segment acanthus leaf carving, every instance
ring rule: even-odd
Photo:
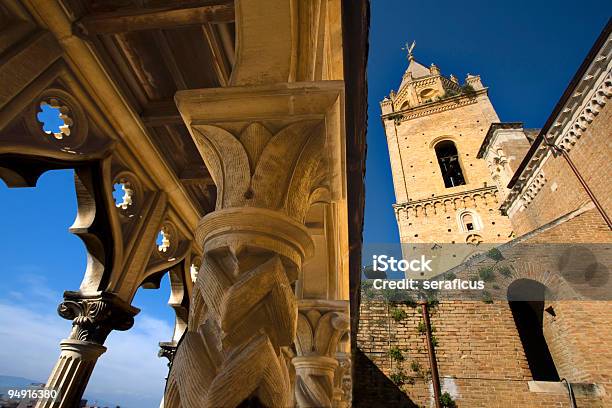
[[[102,345],[111,330],[127,330],[132,327],[134,321],[134,317],[140,310],[122,301],[114,295],[107,293],[102,293],[90,296],[83,295],[77,292],[65,292],[64,296],[65,300],[58,306],[58,314],[62,317],[68,320],[72,320],[73,328],[69,338],[74,340],[85,341],[95,343]]]

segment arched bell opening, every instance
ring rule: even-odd
[[[445,187],[449,188],[467,184],[466,183],[464,173],[461,166],[457,148],[454,142],[450,140],[443,140],[436,144],[434,148],[441,171]]]

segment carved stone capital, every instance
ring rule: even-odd
[[[330,407],[337,404],[332,401],[341,400],[344,394],[341,386],[337,386],[336,383],[341,384],[343,372],[339,373],[339,363],[336,352],[340,339],[349,331],[348,301],[313,300],[301,300],[299,303],[298,332],[295,344],[298,357],[292,359],[296,372],[296,383],[295,390],[298,407]],[[342,361],[342,367],[346,367],[346,362]],[[340,380],[335,379],[340,375]]]
[[[348,301],[314,300],[299,300],[298,332],[295,344],[298,356],[320,355],[330,357],[335,357],[337,347],[339,341],[344,334],[348,332],[350,324],[348,313],[349,308]]]
[[[158,357],[168,359],[168,367],[171,367],[176,351],[178,345],[174,342],[160,342],[159,345],[160,349],[158,352]]]
[[[58,314],[65,319],[73,321],[73,327],[69,339],[90,342],[99,344],[103,344],[111,330],[126,330],[132,327],[134,321],[134,317],[140,310],[128,304],[112,294],[104,292],[92,295],[84,295],[79,292],[72,292],[68,291],[64,293],[64,300],[58,307]]]

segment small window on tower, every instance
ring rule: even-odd
[[[465,232],[477,231],[481,229],[481,222],[478,216],[475,212],[471,211],[465,211],[459,215],[459,225],[462,231]]]
[[[458,186],[466,184],[460,164],[457,150],[455,144],[448,139],[437,144],[435,147],[436,154],[443,178],[446,189],[447,188]]]

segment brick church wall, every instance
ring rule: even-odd
[[[437,362],[443,390],[453,395],[458,407],[571,407],[566,393],[556,394],[530,392],[528,382],[532,377],[508,303],[499,301],[489,304],[479,301],[443,301],[430,310],[431,324],[435,330]],[[421,319],[421,306],[391,305],[379,300],[362,300],[358,336],[358,349],[355,361],[355,372],[353,406],[358,407],[384,406],[389,407],[430,407],[432,393],[428,376],[429,366],[425,335],[418,330]],[[603,302],[568,304],[559,306],[558,323],[546,337],[564,333],[571,341],[567,347],[580,351],[580,361],[575,365],[584,367],[583,373],[575,372],[576,378],[569,377],[571,382],[595,382],[609,387],[610,377],[602,373],[610,373],[610,351],[605,349],[605,342],[611,333],[601,333],[603,327],[612,332],[612,323],[599,308],[603,306]],[[598,397],[577,395],[578,407],[605,407],[604,402]],[[391,375],[399,366],[408,378],[404,385],[396,386],[391,380]],[[399,347],[404,357],[402,362],[392,361],[388,352],[391,347]],[[391,317],[391,311],[396,308],[403,310],[407,317],[397,322]],[[587,355],[591,349],[592,357]]]
[[[547,181],[535,198],[523,211],[518,211],[511,216],[512,224],[517,235],[521,235],[535,229],[577,209],[591,200],[563,157],[550,157],[543,168]],[[570,151],[569,156],[593,193],[610,216],[612,216],[612,194],[610,194],[610,183],[608,175],[612,174],[612,144],[610,144],[610,123],[612,123],[612,109],[608,103],[594,119],[577,142]],[[608,240],[610,233],[608,228]]]

